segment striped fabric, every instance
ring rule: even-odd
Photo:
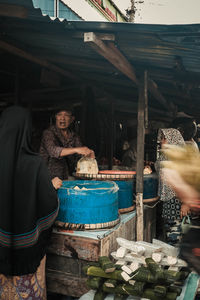
[[[36,223],[37,224],[33,230],[26,233],[20,234],[13,234],[9,232],[3,231],[5,230],[0,229],[0,245],[3,247],[13,247],[16,249],[27,247],[29,247],[37,243],[39,236],[41,232],[49,228],[53,223],[58,213],[58,209],[57,209],[47,216],[39,219]]]

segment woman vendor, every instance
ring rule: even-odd
[[[58,185],[60,184],[59,179],[63,180],[68,178],[70,166],[73,171],[74,167],[79,155],[87,156],[95,158],[94,151],[87,147],[83,147],[78,136],[69,128],[74,118],[70,109],[60,109],[55,115],[55,125],[50,126],[49,128],[44,131],[40,147],[40,154],[45,161],[48,167],[51,177],[56,181]]]

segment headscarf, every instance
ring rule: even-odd
[[[157,161],[159,164],[157,172],[159,173],[159,178],[158,195],[160,196],[160,200],[162,201],[166,201],[171,200],[171,199],[176,197],[176,195],[174,191],[166,184],[164,180],[162,180],[162,170],[160,167],[160,162],[166,160],[168,160],[162,151],[159,151]],[[162,137],[164,137],[166,141],[167,144],[173,145],[184,146],[185,144],[184,140],[181,134],[177,129],[172,128],[168,128],[166,129],[159,129],[158,134],[157,142],[160,143],[161,143]]]
[[[52,184],[46,167],[42,159],[32,151],[30,146],[31,134],[31,120],[30,115],[27,110],[21,107],[13,106],[4,111],[0,118],[0,273],[7,275],[23,275],[35,272],[45,254],[48,240],[51,232],[51,228],[57,214],[58,207],[57,196]]]

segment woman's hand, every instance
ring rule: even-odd
[[[94,151],[90,149],[87,147],[79,147],[77,148],[76,149],[76,153],[81,155],[86,156],[93,158],[95,158],[95,156]]]
[[[182,219],[185,215],[186,217],[190,212],[190,207],[188,205],[184,204],[182,204],[181,207],[180,215]]]
[[[60,188],[62,185],[62,180],[57,177],[55,177],[52,179],[52,183],[54,187],[56,190]]]

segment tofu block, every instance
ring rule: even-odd
[[[145,248],[145,254],[143,254],[147,257],[151,257],[152,255],[152,253],[156,252],[160,252],[162,251],[162,247],[157,245],[154,245],[150,243],[142,241],[138,241],[135,243],[139,246],[143,246],[141,247]]]
[[[123,265],[121,269],[125,272],[130,275],[132,272],[132,271],[128,266],[124,265],[124,267]]]
[[[129,269],[130,268],[132,272],[135,272],[140,266],[139,262],[135,261],[133,262],[129,265]]]
[[[177,257],[169,256],[167,256],[167,261],[170,266],[176,265],[176,264],[178,261]]]
[[[179,253],[179,249],[166,243],[156,239],[153,239],[153,244],[158,246],[162,247],[162,251],[166,256],[170,256],[177,257]]]
[[[117,249],[116,256],[118,258],[122,258],[126,255],[127,251],[127,249],[123,247],[121,247]]]
[[[122,278],[126,281],[129,281],[131,278],[127,273],[123,271],[121,274]]]
[[[153,253],[152,254],[152,258],[156,263],[160,263],[165,254],[162,252],[157,252],[159,253],[155,252]]]
[[[131,241],[129,241],[123,238],[116,238],[117,242],[120,247],[123,247],[129,250],[139,254],[142,255],[144,254],[145,250],[145,248],[139,245],[137,245],[137,242]]]

